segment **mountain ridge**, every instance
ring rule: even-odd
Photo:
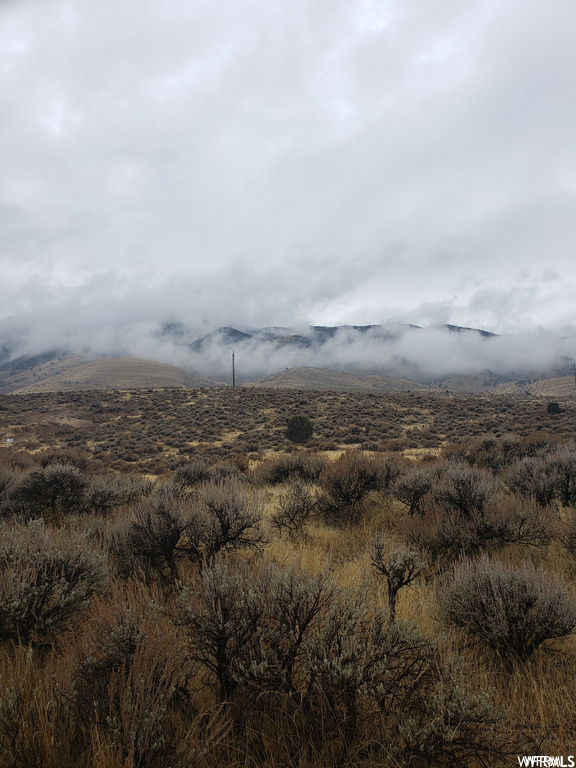
[[[449,324],[426,327],[394,322],[386,324],[323,326],[266,326],[250,328],[223,326],[201,336],[183,323],[173,320],[147,329],[148,337],[137,339],[138,355],[129,354],[129,339],[116,354],[89,354],[88,344],[76,351],[69,338],[67,345],[47,344],[35,354],[15,356],[23,347],[2,336],[2,329],[23,334],[23,323],[10,324],[0,323],[0,349],[12,348],[10,359],[0,364],[0,393],[89,389],[187,386],[225,386],[231,384],[233,363],[236,384],[259,387],[341,389],[461,391],[465,392],[502,391],[529,392],[535,381],[546,379],[563,379],[570,374],[572,363],[570,343],[563,354],[540,356],[535,345],[524,342],[512,359],[509,353],[511,336],[506,337],[481,329]]]

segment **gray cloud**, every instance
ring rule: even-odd
[[[168,316],[179,317],[193,327],[337,322],[374,323],[395,319],[419,323],[453,322],[508,333],[575,324],[576,166],[573,85],[576,15],[570,0],[526,5],[518,0],[427,3],[422,0],[303,0],[207,2],[200,0],[100,0],[18,0],[0,5],[0,241],[2,314],[43,313],[45,335],[84,334],[104,346],[119,328],[151,328]]]

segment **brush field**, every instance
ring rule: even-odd
[[[568,396],[551,409],[545,396],[291,391],[255,388],[161,389],[0,395],[0,768],[221,768],[270,768],[506,766],[517,764],[517,755],[570,755],[576,750],[576,400]],[[287,420],[296,414],[311,419],[315,434],[302,445],[285,437]]]

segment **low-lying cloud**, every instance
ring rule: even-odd
[[[288,327],[269,327],[239,326],[237,335],[228,328],[219,330],[199,318],[192,322],[174,313],[154,318],[154,312],[143,310],[140,316],[128,311],[112,313],[109,306],[94,306],[72,319],[64,307],[52,312],[36,312],[20,318],[7,318],[0,322],[0,351],[4,361],[25,355],[33,356],[54,350],[78,352],[88,355],[129,355],[171,364],[229,382],[231,374],[231,357],[234,350],[238,381],[258,379],[299,365],[387,375],[427,381],[463,374],[473,374],[488,371],[504,376],[519,377],[557,372],[565,375],[576,358],[576,329],[565,327],[562,332],[543,330],[512,334],[488,335],[475,330],[452,330],[444,325],[416,327],[391,321],[363,329],[345,326],[330,331],[316,330],[303,320]]]
[[[440,4],[419,0],[171,0],[157,3],[140,0],[20,0],[0,3],[0,313],[17,317],[37,312],[30,344],[42,345],[41,335],[67,337],[67,323],[95,349],[155,338],[151,329],[172,315],[201,331],[223,326],[412,322],[423,326],[449,322],[505,333],[576,324],[576,148],[574,87],[576,18],[571,0],[536,3],[446,0]]]

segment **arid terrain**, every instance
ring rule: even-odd
[[[576,399],[569,397],[560,401],[561,414],[547,413],[548,398],[531,395],[479,395],[419,392],[373,392],[317,391],[247,387],[225,388],[179,388],[0,395],[0,440],[13,439],[10,450],[43,451],[77,450],[90,459],[119,470],[158,474],[197,454],[220,459],[243,455],[255,460],[292,447],[284,435],[287,417],[301,412],[310,418],[315,429],[308,451],[337,451],[352,447],[367,451],[401,451],[407,449],[437,449],[448,444],[490,434],[499,437],[510,433],[523,437],[540,432],[569,437],[576,431]]]
[[[223,766],[300,768],[503,767],[525,754],[563,754],[576,737],[573,703],[576,688],[576,399],[532,395],[303,390],[259,387],[178,387],[173,388],[4,394],[0,404],[0,768],[219,768]]]

